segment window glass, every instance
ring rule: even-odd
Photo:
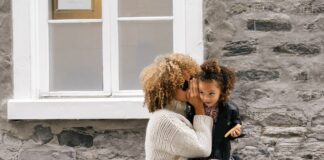
[[[102,36],[101,25],[100,23],[78,24],[70,24],[51,24],[50,27],[50,91],[99,91],[103,90],[102,48]]]
[[[172,16],[172,0],[118,0],[119,16],[120,17],[132,17],[151,16]]]
[[[146,66],[152,62],[156,56],[163,54],[172,52],[173,46],[172,21],[143,21],[137,22],[131,21],[133,22],[119,22],[119,61],[119,72],[120,84],[119,89],[124,90],[141,89],[139,81],[139,75],[141,70]]]

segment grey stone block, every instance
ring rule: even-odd
[[[229,13],[232,15],[240,14],[247,11],[249,7],[248,6],[247,4],[243,3],[235,3],[233,4],[232,4],[230,8]]]
[[[0,144],[0,160],[17,160],[17,159],[19,152],[19,148],[17,148],[17,147],[4,144]]]
[[[243,13],[249,13],[267,11],[276,12],[280,12],[284,10],[282,7],[277,5],[270,1],[261,2],[258,2],[248,1],[244,3],[240,2],[233,3],[230,7],[229,12],[231,15],[235,15]]]
[[[72,147],[80,146],[83,147],[91,147],[93,144],[93,136],[88,134],[89,133],[84,132],[80,130],[65,130],[58,134],[57,137],[60,145],[64,145]]]
[[[236,73],[238,80],[256,81],[260,80],[261,81],[265,81],[277,79],[279,78],[279,72],[277,71],[268,71],[264,70],[250,69],[251,70],[239,71]]]
[[[267,149],[266,147],[261,147],[249,146],[245,146],[245,147],[237,151],[236,153],[239,154],[241,159],[246,160],[272,160],[271,156],[270,158],[270,153]]]
[[[11,2],[10,1],[12,0],[0,0],[0,14],[3,13],[9,13],[11,9]]]
[[[144,149],[145,129],[143,128],[138,128],[140,129],[124,130],[114,130],[106,131],[103,133],[97,135],[94,140],[94,146],[98,148],[106,148],[109,152],[108,156],[113,159],[120,157],[126,159],[144,159]]]
[[[277,20],[265,20],[251,19],[247,21],[247,28],[248,30],[261,31],[290,31],[292,30],[292,26],[290,22],[284,22]]]
[[[265,118],[262,122],[263,123],[267,126],[281,126],[288,127],[297,126],[301,126],[305,124],[305,123],[302,119],[298,118],[301,116],[296,117],[293,116],[299,113],[290,114],[290,115],[283,113],[282,114],[276,113],[271,113],[270,115]]]
[[[34,146],[31,148],[25,148],[20,151],[18,158],[18,160],[76,160],[76,154],[74,150],[70,148],[64,147],[43,146]]]
[[[273,48],[273,51],[277,53],[285,53],[295,55],[316,55],[320,54],[320,47],[314,44],[305,44],[301,43],[295,44],[289,43],[285,43],[280,45],[279,45]]]
[[[302,136],[306,134],[307,133],[307,129],[304,127],[278,127],[266,126],[263,132],[264,135],[271,136]]]
[[[318,114],[313,115],[312,120],[312,126],[324,126],[324,111],[323,111]]]
[[[320,98],[324,97],[324,90],[304,90],[302,91],[298,91],[298,98],[300,98],[304,101],[307,102],[320,99]]]
[[[246,55],[250,54],[254,52],[256,52],[256,47],[255,45],[257,44],[256,41],[234,41],[236,42],[231,42],[227,44],[223,47],[223,50],[225,50],[224,56],[233,56]]]
[[[322,4],[318,4],[313,6],[312,11],[312,13],[317,13],[315,14],[324,13],[324,3]]]
[[[322,125],[318,125],[311,128],[312,133],[308,135],[309,137],[314,138],[320,141],[324,141],[324,126]]]
[[[305,71],[301,72],[300,72],[295,75],[294,76],[293,80],[297,81],[301,81],[305,82],[310,79],[309,76],[309,74]]]
[[[34,131],[33,138],[34,141],[41,144],[45,144],[52,140],[54,136],[52,132],[51,133],[51,128],[49,127],[43,127],[42,125],[38,125],[34,127]]]

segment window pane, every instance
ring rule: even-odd
[[[120,89],[123,90],[141,89],[140,84],[138,79],[140,71],[146,66],[152,62],[156,56],[161,54],[168,53],[172,52],[173,48],[172,21],[147,21],[143,22],[119,22],[119,44],[120,58],[119,65],[120,69],[119,73],[120,81]]]
[[[63,10],[91,10],[92,8],[92,0],[58,0],[58,9]]]
[[[51,24],[50,29],[50,91],[99,91],[103,90],[102,60],[102,39],[101,24]]]
[[[141,16],[172,16],[172,0],[118,0],[119,12],[119,17],[131,17],[136,16],[134,17]]]

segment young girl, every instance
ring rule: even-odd
[[[204,160],[216,159],[219,160],[229,160],[238,159],[238,157],[234,157],[230,155],[231,146],[229,141],[241,136],[241,121],[239,115],[238,107],[233,103],[229,101],[230,94],[234,87],[235,79],[235,73],[227,68],[219,65],[215,59],[211,59],[204,62],[201,66],[201,72],[198,77],[199,81],[199,87],[200,97],[204,104],[205,110],[205,114],[213,118],[212,145],[212,152],[210,156],[206,158],[197,158],[195,159]]]

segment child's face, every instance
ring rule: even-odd
[[[204,104],[208,107],[216,107],[221,94],[221,90],[218,83],[214,80],[210,82],[207,82],[199,81],[199,87],[200,97]]]

